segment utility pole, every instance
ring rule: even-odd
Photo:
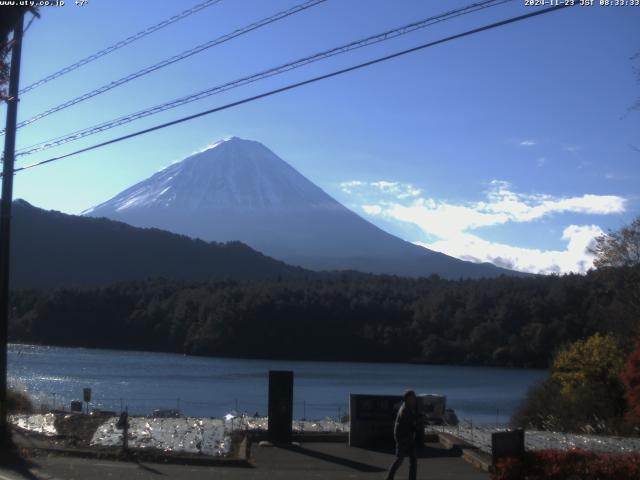
[[[8,446],[12,443],[7,414],[7,351],[9,307],[9,276],[11,211],[12,205],[15,150],[20,65],[23,29],[24,13],[19,13],[14,30],[11,60],[7,110],[2,183],[2,194],[0,202],[0,445],[4,447]]]

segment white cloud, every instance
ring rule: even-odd
[[[380,181],[376,182],[372,182],[370,185],[380,190],[381,192],[390,194],[395,196],[396,198],[401,199],[419,196],[422,193],[420,189],[416,188],[410,184],[404,184],[397,182]]]
[[[378,205],[362,205],[361,207],[364,212],[371,215],[377,215],[381,213],[382,213],[382,207]]]
[[[355,193],[354,192],[354,190],[361,186],[365,185],[365,182],[357,181],[348,181],[340,183],[340,187],[343,192],[349,194]]]
[[[520,146],[534,146],[538,143],[533,140],[524,140],[519,143]]]
[[[361,195],[372,197],[377,193],[376,201],[368,201],[360,207],[365,213],[415,225],[434,241],[416,244],[460,258],[476,261],[486,261],[523,271],[539,273],[583,272],[592,266],[592,257],[585,251],[588,244],[603,231],[596,225],[581,226],[571,225],[566,227],[561,238],[566,244],[565,250],[545,250],[533,249],[484,240],[472,231],[478,228],[515,223],[527,223],[558,213],[599,214],[605,215],[625,212],[625,199],[619,196],[588,194],[570,197],[557,197],[549,195],[515,193],[508,182],[494,180],[486,193],[486,199],[482,201],[456,203],[421,197],[419,193],[403,197],[398,196],[398,192],[413,192],[412,187],[392,182],[361,183],[349,187]]]
[[[473,234],[463,233],[451,238],[438,240],[431,243],[416,242],[416,244],[459,258],[476,262],[490,262],[502,267],[527,272],[548,274],[573,272],[584,273],[592,266],[592,259],[586,250],[595,237],[603,233],[602,229],[595,225],[580,226],[576,225],[570,225],[564,229],[562,238],[566,243],[566,248],[562,250],[544,250],[519,247],[496,242],[487,241]]]
[[[625,180],[629,180],[633,178],[633,176],[620,174],[610,172],[605,174],[605,178],[608,180],[614,180],[618,181]]]
[[[568,145],[564,147],[564,150],[573,153],[575,153],[582,150],[582,146],[578,145]]]
[[[397,199],[401,200],[414,197],[418,197],[422,192],[421,190],[410,184],[382,180],[373,182],[364,182],[355,180],[353,181],[342,182],[340,186],[343,192],[351,194],[357,189],[361,189],[365,188],[369,190],[375,190],[381,193],[389,195]]]

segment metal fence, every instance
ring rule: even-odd
[[[126,410],[132,415],[151,416],[154,411],[176,411],[182,416],[216,418],[221,418],[227,415],[246,418],[255,418],[266,417],[268,407],[266,399],[262,402],[249,401],[241,398],[236,398],[221,400],[189,400],[179,397],[120,397],[116,398],[104,397],[96,395],[88,405],[88,410],[97,413],[101,411],[119,413]],[[335,403],[323,403],[311,402],[303,399],[294,401],[294,419],[298,421],[321,420],[329,420],[340,423],[348,419],[348,403],[339,404]],[[79,394],[77,399],[59,395],[55,392],[38,395],[34,400],[34,405],[38,411],[70,411],[71,401],[83,399]]]

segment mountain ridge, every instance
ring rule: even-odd
[[[191,281],[225,278],[240,280],[263,280],[281,277],[303,277],[312,273],[299,268],[290,266],[262,254],[239,242],[220,243],[208,242],[156,229],[144,229],[107,219],[78,216],[40,209],[23,200],[15,200],[13,204],[13,223],[11,248],[12,274],[12,287],[17,288],[43,287],[100,286],[116,282],[154,278]]]

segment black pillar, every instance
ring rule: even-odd
[[[293,380],[294,376],[292,371],[269,371],[269,393],[268,416],[268,438],[270,442],[277,444],[290,444],[292,436],[293,406]]]

